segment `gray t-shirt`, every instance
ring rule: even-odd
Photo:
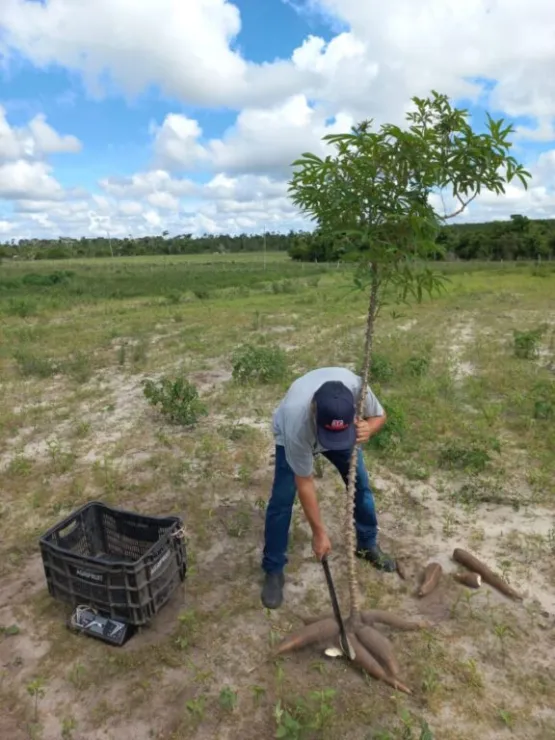
[[[349,388],[357,400],[361,385],[361,378],[347,368],[329,367],[314,370],[295,380],[273,415],[273,430],[276,445],[284,447],[287,461],[297,476],[309,477],[313,471],[313,454],[324,451],[317,440],[315,423],[311,409],[311,404],[314,394],[323,383],[330,381],[339,381]],[[364,410],[364,417],[384,416],[384,409],[368,386]]]

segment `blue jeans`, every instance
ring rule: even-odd
[[[286,554],[293,506],[296,493],[295,476],[286,459],[283,445],[275,448],[275,469],[273,486],[266,512],[265,525],[265,543],[261,568],[267,573],[282,572],[288,561]],[[357,549],[369,549],[375,546],[377,535],[377,520],[373,495],[361,450],[359,448],[356,473],[355,518]],[[347,485],[351,450],[337,452],[327,451],[322,453],[337,469]]]

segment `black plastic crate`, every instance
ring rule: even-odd
[[[49,593],[54,598],[74,606],[87,605],[95,607],[100,613],[136,626],[146,624],[159,611],[186,576],[187,562],[181,519],[177,517],[152,517],[113,508],[96,501],[87,504],[47,531],[39,541]]]

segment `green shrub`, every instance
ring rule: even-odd
[[[49,358],[40,357],[29,352],[20,350],[14,353],[14,358],[18,366],[20,374],[25,377],[32,377],[45,378],[52,377],[60,371],[58,364],[53,360]]]
[[[54,285],[58,285],[62,283],[66,283],[75,273],[71,271],[56,271],[50,274],[28,273],[22,277],[22,284],[29,286],[49,287]]]
[[[267,384],[283,380],[287,374],[287,355],[279,346],[257,346],[246,344],[236,350],[232,359],[232,378],[239,383],[256,383]]]
[[[545,330],[543,326],[536,329],[527,331],[513,331],[514,341],[514,352],[515,356],[521,359],[533,359],[537,357],[539,353],[539,348],[540,342]]]
[[[175,305],[180,303],[182,299],[182,295],[179,291],[175,290],[176,291],[170,291],[166,296],[166,302],[170,305]]]
[[[25,318],[36,314],[38,309],[35,301],[24,298],[11,298],[8,302],[4,310],[7,315],[13,316],[17,316],[21,318]]]
[[[81,351],[76,351],[64,365],[63,369],[65,373],[78,383],[86,383],[92,377],[93,370],[90,357]]]
[[[373,353],[371,358],[370,377],[370,382],[387,383],[392,379],[394,373],[392,364],[386,357],[378,353]]]
[[[393,400],[381,401],[387,416],[387,421],[380,431],[369,440],[368,445],[371,448],[377,450],[386,450],[399,444],[403,439],[406,429],[406,420],[404,411],[396,401]]]
[[[429,357],[425,356],[420,356],[416,355],[409,358],[405,364],[405,368],[408,374],[413,377],[421,377],[427,374],[429,369],[430,361]]]
[[[440,467],[447,469],[471,470],[477,472],[483,471],[491,460],[491,456],[486,448],[476,444],[472,444],[468,446],[460,446],[456,444],[448,444],[440,451],[439,458],[439,463]]]
[[[534,405],[533,412],[533,417],[538,420],[547,421],[552,421],[555,417],[555,381],[540,381],[533,386],[531,393],[531,397]]]
[[[151,405],[159,408],[161,412],[170,422],[188,427],[193,426],[198,422],[199,418],[207,413],[207,409],[200,400],[196,387],[182,376],[175,379],[164,377],[157,383],[151,380],[144,381],[144,395]]]

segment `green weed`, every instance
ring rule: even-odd
[[[255,383],[267,384],[281,381],[287,376],[288,366],[286,353],[280,348],[276,346],[256,346],[246,343],[235,351],[232,358],[232,376],[235,381],[242,384]]]
[[[26,689],[29,696],[33,699],[34,715],[34,722],[36,722],[38,717],[38,704],[39,700],[43,698],[46,692],[45,687],[45,683],[42,678],[38,677],[27,684]]]
[[[335,714],[332,701],[336,694],[335,690],[327,689],[327,690],[310,692],[307,698],[299,697],[293,702],[283,703],[280,699],[274,710],[274,716],[276,723],[276,732],[275,737],[284,740],[303,740],[315,732],[321,731],[329,726]]]
[[[66,374],[78,383],[82,384],[88,382],[92,376],[93,370],[90,357],[82,351],[76,351],[64,364],[63,370]]]
[[[545,327],[540,327],[533,330],[523,331],[514,330],[513,335],[514,355],[521,359],[534,359],[538,356],[540,343],[543,335],[545,331]]]
[[[404,410],[396,400],[388,399],[381,402],[387,416],[387,421],[380,431],[369,440],[368,447],[379,451],[384,451],[396,446],[402,442],[406,429],[406,418]]]
[[[386,384],[393,378],[394,372],[392,364],[388,358],[378,353],[373,353],[372,355],[370,371],[370,382],[372,383],[376,382],[382,384]]]
[[[405,364],[405,369],[408,374],[413,377],[422,377],[428,373],[430,364],[430,358],[426,356],[420,356],[416,355],[409,358]]]
[[[157,383],[151,380],[144,381],[144,396],[152,406],[159,408],[161,412],[170,422],[188,427],[194,426],[199,421],[200,417],[207,414],[207,409],[200,399],[196,387],[184,377],[172,379],[164,377]]]
[[[27,350],[18,350],[13,355],[18,367],[20,374],[24,377],[29,377],[48,378],[53,376],[60,372],[60,367],[55,361],[49,358],[39,356]]]
[[[467,447],[460,446],[456,444],[448,444],[440,451],[438,461],[441,468],[455,470],[467,470],[477,472],[483,471],[491,460],[491,456],[487,450],[477,445],[471,445]]]
[[[535,384],[531,390],[530,395],[533,405],[533,418],[542,421],[552,421],[555,417],[555,380],[544,380]]]
[[[220,691],[219,698],[219,703],[222,709],[229,712],[233,711],[237,705],[238,697],[237,691],[233,690],[231,687],[227,686]]]
[[[37,302],[35,301],[23,298],[11,298],[4,307],[4,313],[10,316],[17,316],[21,318],[25,318],[37,314],[38,312]]]

